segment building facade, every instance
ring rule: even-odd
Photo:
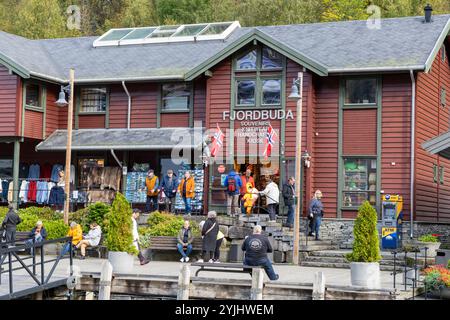
[[[311,155],[310,166],[302,166],[302,195],[304,208],[316,189],[324,193],[325,218],[341,223],[355,218],[358,206],[367,199],[380,211],[381,194],[401,194],[404,200],[403,219],[443,226],[450,223],[450,161],[440,155],[427,152],[422,146],[424,142],[449,131],[449,101],[446,95],[450,82],[449,45],[450,15],[440,15],[427,24],[419,17],[384,19],[380,30],[370,29],[364,21],[244,28],[235,23],[223,39],[213,39],[120,44],[115,43],[98,46],[102,38],[30,40],[0,32],[0,179],[13,183],[13,199],[21,201],[19,196],[22,165],[64,164],[67,109],[56,106],[61,84],[66,86],[69,67],[75,68],[73,164],[77,173],[74,179],[74,190],[86,188],[83,168],[95,166],[124,166],[121,189],[128,189],[126,175],[135,169],[133,164],[147,164],[159,174],[170,168],[178,169],[179,165],[171,164],[172,150],[171,136],[177,129],[190,131],[197,127],[214,131],[218,126],[225,134],[221,154],[225,161],[204,166],[195,151],[200,145],[196,142],[190,143],[191,160],[186,161],[187,167],[204,169],[202,209],[215,209],[225,212],[225,191],[221,176],[232,168],[240,172],[251,167],[258,190],[265,186],[263,176],[271,175],[280,186],[295,174],[297,101],[289,99],[292,83],[303,72],[302,125],[301,152]],[[265,136],[269,125],[275,130],[277,143],[268,162],[262,155]],[[139,30],[130,30],[121,35],[122,39]],[[187,30],[193,26],[179,26],[178,31]]]

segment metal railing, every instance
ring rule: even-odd
[[[8,274],[9,284],[9,293],[10,297],[14,297],[14,273],[20,270],[25,270],[29,277],[33,280],[36,285],[33,287],[24,291],[35,292],[37,288],[41,288],[44,290],[51,281],[54,273],[58,265],[61,260],[69,258],[69,271],[71,277],[73,273],[72,237],[66,237],[52,240],[46,240],[41,242],[37,242],[33,239],[29,241],[1,242],[0,245],[0,286],[2,283],[2,275],[6,273]],[[45,246],[56,243],[64,243],[63,247],[69,244],[69,248],[68,252],[59,255],[55,258],[45,259]],[[19,256],[19,253],[27,250],[31,250],[31,255],[24,257]],[[53,263],[48,274],[45,274],[45,265]],[[40,258],[37,262],[36,255],[37,249],[40,249]],[[40,274],[37,273],[37,267],[40,267]],[[20,266],[13,266],[18,263]],[[31,259],[31,264],[27,261]]]

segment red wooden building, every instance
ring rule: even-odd
[[[178,26],[112,30],[100,37],[41,40],[30,40],[0,31],[0,179],[15,180],[15,189],[19,189],[20,164],[64,163],[67,110],[56,105],[61,85],[67,85],[70,67],[75,68],[75,96],[73,162],[77,172],[75,188],[81,183],[80,171],[86,163],[116,166],[120,163],[132,172],[134,163],[148,163],[158,174],[169,167],[174,133],[191,134],[196,123],[204,130],[219,127],[226,135],[222,151],[230,160],[225,165],[227,171],[233,166],[240,172],[250,165],[259,186],[263,186],[261,175],[274,175],[281,186],[294,172],[296,137],[296,101],[288,99],[293,81],[304,71],[303,98],[302,154],[307,151],[311,158],[311,166],[304,168],[303,190],[305,202],[312,197],[314,190],[319,189],[324,193],[325,218],[342,220],[355,218],[358,204],[367,199],[379,209],[383,192],[403,195],[405,220],[441,224],[450,223],[450,160],[424,150],[421,144],[449,130],[449,102],[446,93],[450,84],[449,45],[450,15],[437,15],[427,24],[422,17],[382,19],[380,29],[362,21],[242,28],[237,22]],[[204,208],[219,208],[225,204],[218,163],[211,163],[204,172]],[[261,145],[268,123],[276,130],[279,143],[269,164],[263,160]],[[184,145],[194,155],[190,162],[202,163],[196,151],[203,144],[193,140]]]

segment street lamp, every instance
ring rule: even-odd
[[[66,158],[65,169],[65,191],[64,214],[64,222],[67,226],[68,222],[70,202],[70,188],[71,166],[71,157],[72,135],[73,110],[74,76],[75,72],[73,68],[70,71],[70,82],[68,86],[61,86],[61,90],[58,101],[55,103],[60,107],[64,107],[68,105],[67,132]],[[65,97],[66,93],[69,95],[69,102],[67,102]]]
[[[297,105],[296,114],[297,118],[296,127],[296,142],[295,165],[295,197],[296,199],[295,204],[294,227],[293,259],[293,264],[299,264],[299,247],[300,225],[300,208],[302,200],[300,196],[301,182],[301,162],[302,156],[301,152],[302,130],[302,109],[303,87],[303,73],[305,70],[303,67],[303,71],[298,73],[298,78],[293,80],[293,84],[289,98],[297,100]]]

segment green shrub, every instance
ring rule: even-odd
[[[108,213],[111,209],[111,206],[108,205],[103,203],[98,202],[98,203],[93,204],[88,207],[88,212],[87,219],[88,225],[93,222],[95,222],[101,227],[103,232],[105,233],[106,232],[105,223],[105,218]]]
[[[60,219],[62,220],[58,220],[46,221],[44,223],[44,227],[46,228],[48,235],[47,240],[50,240],[67,237],[66,236],[69,230],[69,226],[65,225],[64,220]]]
[[[36,214],[26,213],[20,213],[19,211],[19,217],[20,217],[22,221],[21,223],[17,225],[17,231],[25,232],[26,231],[30,231],[35,227],[38,220],[42,220],[44,222],[43,220],[39,218]],[[45,223],[44,226],[45,228]]]
[[[121,193],[117,193],[111,208],[106,217],[105,225],[108,231],[105,242],[109,251],[118,252],[127,252],[131,254],[137,255],[137,248],[133,245],[132,226],[132,210],[130,205],[126,199]]]
[[[438,242],[438,238],[436,237],[431,234],[425,234],[427,235],[423,235],[417,239],[419,240],[417,241],[423,242],[427,242],[434,243]]]
[[[63,218],[63,214],[55,211],[48,207],[29,207],[27,208],[19,209],[18,211],[19,215],[22,214],[29,214],[38,216],[40,220],[58,220]]]
[[[2,222],[6,215],[8,211],[8,208],[6,207],[0,207],[0,223]]]
[[[69,214],[69,222],[73,221],[81,225],[83,232],[84,233],[88,233],[90,229],[89,226],[88,213],[89,215],[89,209],[88,207],[76,211]]]
[[[447,264],[447,269],[450,269],[450,259]]]
[[[156,225],[149,230],[149,235],[154,236],[177,236],[184,223],[184,221],[182,217],[177,217],[176,219],[168,220],[157,225]]]
[[[377,215],[376,211],[368,201],[365,201],[358,210],[358,215],[355,222],[354,231],[353,229],[354,237],[353,249],[352,253],[346,255],[347,260],[353,262],[377,262],[381,260],[379,245],[379,237],[377,227]]]

